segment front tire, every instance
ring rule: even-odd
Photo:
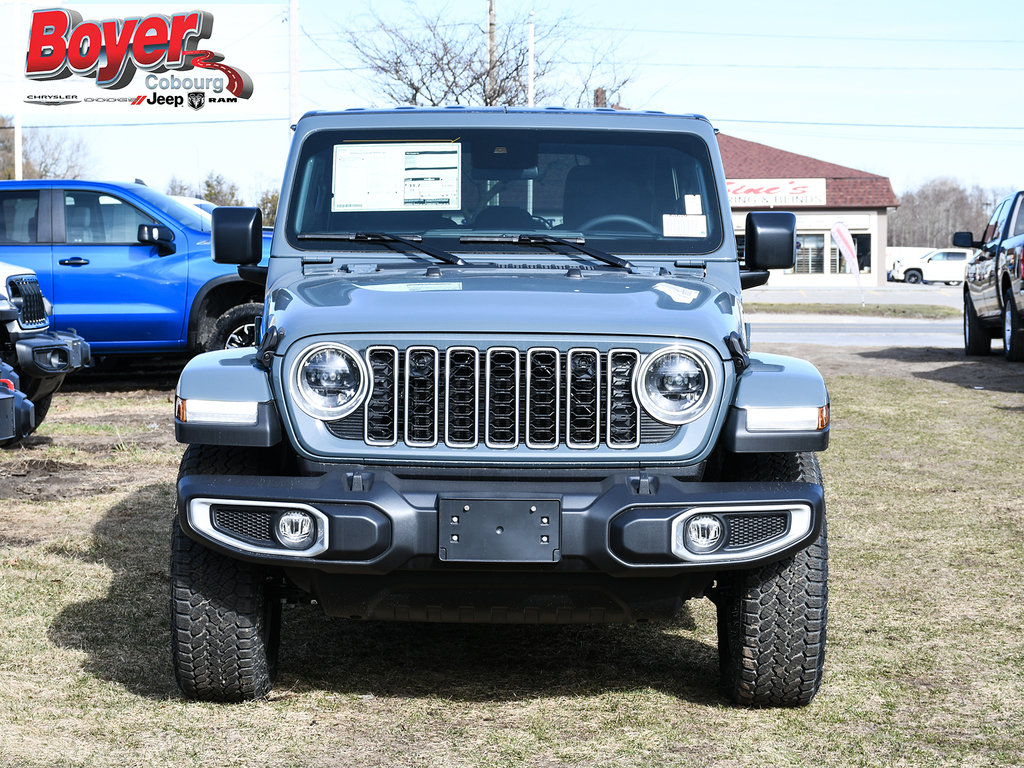
[[[911,284],[918,284],[922,282],[922,273],[916,270],[908,270],[905,274],[904,279],[906,283]]]
[[[965,293],[964,300],[964,347],[966,356],[984,356],[991,353],[991,338],[987,330],[980,321],[970,296]]]
[[[828,593],[828,551],[826,526],[824,520],[819,535],[810,546],[783,560],[748,571],[727,572],[718,579],[713,598],[717,606],[720,671],[724,688],[733,702],[751,706],[803,706],[809,704],[820,688],[825,657]],[[821,482],[820,470],[815,456],[811,453],[749,454],[736,456],[736,474],[749,481]]]
[[[1003,318],[1003,333],[1004,353],[1007,360],[1013,362],[1019,362],[1024,361],[1024,331],[1019,314],[1016,307],[1013,295],[1009,290],[1004,295]]]
[[[257,302],[250,302],[231,307],[219,316],[215,322],[211,333],[204,346],[205,351],[244,347],[252,347],[256,345],[257,331],[262,317],[263,305]]]
[[[172,664],[178,685],[185,696],[194,699],[225,702],[237,702],[265,698],[272,688],[275,677],[281,622],[281,603],[274,599],[271,574],[262,567],[230,558],[208,549],[187,536],[175,519],[172,534],[171,571],[171,600]],[[181,463],[179,478],[188,474],[259,474],[261,464],[258,454],[251,450],[227,447],[192,445],[187,449]]]

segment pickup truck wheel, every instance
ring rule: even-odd
[[[263,304],[256,302],[251,302],[231,307],[218,317],[213,326],[213,330],[204,346],[206,351],[223,349],[255,346],[257,333],[263,310]]]
[[[175,520],[172,533],[171,570],[171,597],[172,665],[180,689],[188,698],[226,702],[236,702],[265,698],[271,689],[275,677],[281,620],[281,603],[274,599],[271,576],[266,569],[219,554],[190,539]],[[255,452],[237,448],[193,445],[186,449],[178,478],[188,474],[259,474],[260,464]]]
[[[33,400],[35,419],[35,425],[29,433],[34,432],[41,425],[47,414],[52,402],[52,394]]]
[[[1024,361],[1024,329],[1017,311],[1013,295],[1009,290],[1004,295],[1003,320],[1003,331],[1004,353],[1007,361],[1018,362]]]
[[[729,572],[718,579],[713,598],[717,606],[720,669],[724,686],[731,699],[737,703],[754,706],[801,706],[809,704],[820,687],[825,655],[828,593],[828,551],[825,521],[815,543],[788,558],[753,570]],[[750,481],[790,481],[822,483],[817,458],[811,453],[791,454],[752,454],[736,456],[744,478]]]
[[[922,282],[922,272],[915,270],[909,270],[905,272],[904,279],[906,283],[911,284],[917,284]]]
[[[964,347],[966,356],[983,356],[991,353],[991,336],[981,323],[969,295],[965,294],[964,299]]]

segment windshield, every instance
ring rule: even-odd
[[[311,134],[303,144],[292,189],[286,232],[290,244],[302,250],[366,250],[366,242],[335,237],[344,233],[385,233],[419,237],[449,251],[509,250],[508,244],[481,235],[545,234],[561,238],[582,238],[587,245],[610,252],[640,254],[707,254],[722,243],[722,224],[708,149],[702,139],[692,134],[613,131],[480,129],[457,131],[440,130],[351,132],[325,131]],[[550,251],[538,244],[522,250]]]
[[[136,188],[136,193],[156,208],[189,228],[207,233],[211,231],[211,215],[191,205],[184,204],[167,195],[147,187]]]

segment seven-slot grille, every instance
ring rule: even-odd
[[[27,328],[34,328],[48,325],[42,292],[36,277],[12,277],[8,282],[8,289],[10,298],[19,311],[19,321],[21,326]]]
[[[369,445],[388,446],[403,443],[410,447],[433,447],[472,448],[482,444],[491,449],[511,449],[523,445],[532,449],[551,449],[563,446],[575,449],[593,449],[603,445],[621,449],[634,448],[642,442],[662,442],[672,437],[678,428],[660,424],[644,413],[633,397],[632,378],[641,356],[635,349],[600,350],[584,347],[564,351],[549,347],[535,347],[524,350],[500,345],[482,349],[470,346],[453,346],[446,349],[415,344],[403,349],[390,346],[370,346],[365,354],[373,384],[367,403],[352,416],[326,425],[335,437],[362,439]]]

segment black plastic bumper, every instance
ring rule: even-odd
[[[19,376],[6,364],[0,363],[0,445],[4,445],[18,440],[30,433],[35,426],[34,404],[28,398],[19,388]]]
[[[369,472],[338,469],[317,477],[187,476],[178,482],[178,511],[183,530],[207,546],[241,559],[330,573],[381,575],[403,570],[439,572],[512,570],[521,573],[587,572],[615,576],[672,576],[694,571],[715,572],[777,560],[807,546],[817,537],[826,511],[821,486],[803,483],[726,483],[682,482],[671,477],[645,478],[645,483],[625,474],[598,481],[450,481],[400,478],[383,471]],[[779,515],[786,507],[799,508],[802,526],[755,547],[725,547],[714,560],[684,559],[673,553],[673,520],[699,509],[721,515],[727,529],[744,516]],[[298,504],[314,511],[324,531],[322,551],[311,557],[300,556],[273,541],[274,513]],[[229,528],[220,528],[214,509],[229,509],[232,515]],[[251,538],[262,524],[264,541]]]
[[[65,376],[86,366],[91,362],[90,346],[82,337],[70,332],[58,331],[39,334],[19,340],[14,347],[25,393],[37,400],[53,393],[59,388]]]

